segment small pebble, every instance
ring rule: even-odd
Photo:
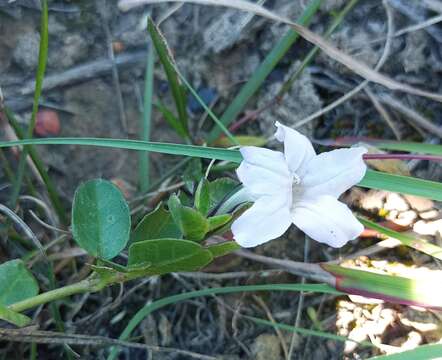
[[[42,137],[46,137],[55,136],[59,135],[61,129],[60,122],[57,112],[50,110],[41,110],[37,112],[36,121],[36,125],[34,131],[35,134]]]

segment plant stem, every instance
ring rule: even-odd
[[[46,303],[66,297],[76,294],[88,292],[95,292],[100,290],[110,283],[104,281],[98,277],[91,277],[77,283],[46,292],[38,295],[19,302],[13,304],[9,306],[9,309],[16,312],[20,312]]]

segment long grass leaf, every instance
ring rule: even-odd
[[[48,48],[48,7],[47,0],[42,0],[40,35],[39,56],[36,77],[32,113],[27,135],[28,138],[31,138],[35,127],[37,114],[39,106],[39,100],[41,95],[44,76],[46,68]],[[29,151],[28,147],[25,146],[20,156],[17,172],[17,176],[13,185],[10,202],[14,208],[20,192],[26,165],[26,161]]]
[[[154,54],[152,46],[149,46],[150,51],[148,52],[146,65],[144,90],[143,111],[142,115],[140,118],[140,128],[141,134],[140,139],[144,141],[148,141],[150,140],[153,94],[154,70]],[[139,154],[139,187],[140,191],[145,192],[149,187],[150,180],[149,157],[148,152]]]
[[[101,138],[41,138],[37,139],[26,139],[14,141],[0,142],[0,148],[21,145],[42,145],[46,144],[57,145],[76,145],[95,146],[111,148],[116,148],[141,151],[148,151],[167,154],[188,156],[221,160],[229,161],[239,163],[242,159],[240,152],[236,150],[190,145],[169,143],[151,142],[136,140]]]
[[[381,189],[389,191],[418,196],[440,201],[442,201],[442,183],[411,177],[385,173],[383,172],[368,170],[365,176],[358,185],[359,186],[374,189]]]
[[[442,357],[442,344],[428,344],[426,345],[421,345],[414,349],[405,351],[398,353],[387,355],[375,356],[368,359],[370,360],[411,360],[426,359],[424,360],[441,359]]]
[[[284,84],[278,92],[277,97],[281,99],[284,94],[291,88],[293,84],[299,77],[303,71],[311,62],[319,52],[320,48],[316,45],[307,55],[299,66],[296,70]],[[346,5],[339,13],[334,19],[326,31],[324,35],[325,38],[328,39],[330,35],[334,32],[341,23],[350,10],[356,5],[359,0],[352,0],[346,4]]]
[[[439,282],[440,274],[436,271],[431,272],[424,278],[408,278],[397,276],[376,273],[368,271],[347,268],[337,265],[325,263],[321,264],[322,268],[336,277],[336,289],[351,294],[360,295],[371,298],[381,299],[390,302],[408,305],[420,306],[429,308],[442,309],[442,288],[434,286]]]
[[[264,60],[254,72],[252,76],[242,88],[228,107],[223,114],[220,120],[227,127],[243,110],[249,100],[260,88],[264,81],[300,36],[294,30],[290,29],[278,43],[273,47],[272,51],[268,54]],[[315,0],[310,3],[298,20],[299,24],[307,25],[315,14],[322,2],[322,0]],[[221,133],[220,129],[215,127],[208,136],[209,143],[213,142],[219,137]]]
[[[157,152],[166,154],[188,156],[229,161],[236,163],[242,162],[242,157],[239,151],[226,149],[180,144],[150,142],[135,140],[100,138],[43,138],[41,139],[28,139],[13,141],[0,142],[0,148],[21,145],[77,145],[96,146],[112,148],[120,148],[132,150]],[[366,174],[358,186],[374,189],[380,189],[423,197],[435,200],[442,201],[442,183],[412,177],[390,174],[371,170],[367,170]]]
[[[442,103],[442,95],[417,88],[408,84],[397,81],[374,70],[362,62],[357,61],[351,56],[338,49],[328,42],[305,27],[273,12],[257,4],[243,0],[180,0],[185,3],[193,3],[203,5],[220,6],[232,8],[252,13],[276,22],[284,23],[289,25],[306,40],[319,47],[326,55],[339,62],[354,72],[368,80],[386,87],[392,90],[396,90],[428,98]],[[175,0],[120,0],[119,5],[121,9],[127,10],[133,7],[145,4],[162,3],[171,2]]]
[[[47,172],[44,164],[37,152],[32,145],[28,146],[29,155],[34,163],[36,167],[38,172],[42,179],[45,185],[52,205],[59,219],[62,224],[67,225],[68,221],[65,211],[60,198],[56,189],[55,185],[51,179]],[[9,123],[12,127],[15,133],[19,139],[24,139],[24,131],[20,126],[11,110],[6,107],[4,111]]]
[[[297,333],[308,336],[314,336],[327,339],[332,340],[343,342],[349,341],[356,343],[365,347],[375,347],[373,344],[367,341],[358,342],[358,341],[351,339],[347,337],[325,332],[316,330],[308,329],[297,327],[290,325],[277,322],[273,322],[266,320],[250,316],[241,315],[241,317],[248,319],[258,324],[274,327],[284,330]]]
[[[175,295],[160,299],[152,303],[146,305],[139,309],[129,322],[118,339],[123,340],[129,338],[131,334],[142,321],[153,312],[165,306],[177,303],[181,301],[198,297],[220,294],[263,291],[300,291],[325,293],[337,295],[342,295],[342,293],[327,285],[317,284],[271,284],[267,285],[259,285],[237,286],[218,288],[211,288]],[[108,360],[115,359],[118,354],[118,349],[114,348],[108,358]]]
[[[436,258],[442,261],[442,248],[438,246],[428,242],[427,240],[417,238],[404,234],[395,231],[382,226],[364,218],[358,217],[359,221],[365,226],[369,228],[373,229],[386,236],[392,238],[399,240],[403,245],[407,246],[431,256]]]
[[[186,96],[179,79],[175,70],[176,66],[172,54],[164,37],[160,31],[150,18],[148,18],[148,30],[157,53],[166,74],[167,78],[175,103],[179,119],[183,128],[186,130],[186,134],[189,138],[188,127],[188,121],[186,107]]]

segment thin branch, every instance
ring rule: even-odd
[[[0,328],[0,339],[13,342],[37,343],[46,344],[81,345],[86,346],[104,347],[109,346],[120,346],[130,348],[141,349],[159,352],[163,352],[177,354],[184,356],[189,356],[196,359],[207,360],[215,360],[218,358],[185,350],[136,343],[118,340],[100,336],[69,334],[70,335],[58,332],[34,330],[35,329],[4,329]]]

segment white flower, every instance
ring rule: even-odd
[[[231,228],[235,239],[241,247],[253,247],[269,241],[282,235],[292,223],[315,240],[338,248],[359,236],[364,229],[348,207],[337,199],[343,192],[360,181],[365,176],[366,166],[361,156],[368,151],[362,147],[335,150],[316,155],[311,142],[300,133],[277,122],[276,140],[284,143],[284,153],[263,148],[247,146],[240,149],[244,160],[237,170],[237,175],[255,203],[233,223]]]

